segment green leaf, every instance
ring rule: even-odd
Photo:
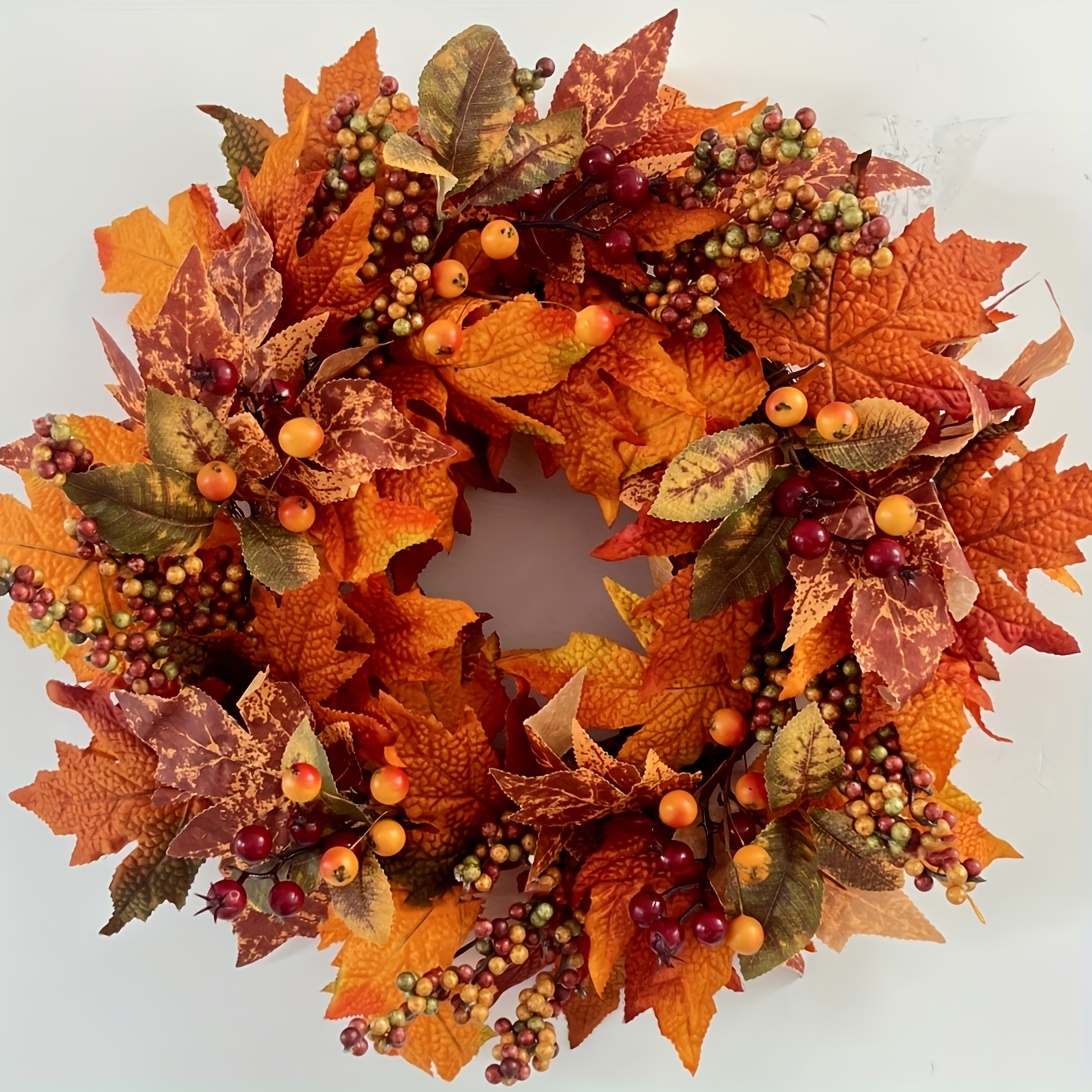
[[[352,932],[365,940],[378,945],[385,944],[389,938],[394,914],[394,902],[390,882],[373,854],[368,854],[361,860],[359,874],[354,882],[344,887],[330,887],[330,903],[333,910]]]
[[[853,827],[853,820],[843,812],[815,807],[806,813],[811,825],[820,869],[844,886],[860,890],[879,891],[899,889],[903,884],[903,872],[892,860],[888,850],[884,847],[873,848]]]
[[[217,460],[225,462],[239,473],[243,469],[234,445],[223,427],[208,409],[196,401],[177,395],[168,394],[153,388],[147,391],[146,420],[148,450],[153,462],[176,469],[188,474],[194,474],[210,461]]]
[[[63,488],[67,497],[88,516],[97,520],[102,538],[117,551],[154,556],[186,554],[197,547],[210,533],[218,508],[198,492],[193,478],[173,468],[154,464],[116,464],[69,476]]]
[[[764,424],[749,424],[703,437],[682,450],[667,467],[649,514],[655,517],[678,522],[701,522],[729,516],[758,494],[766,484],[780,460],[778,436],[773,428]]]
[[[260,913],[267,915],[273,915],[269,902],[269,895],[275,880],[273,876],[260,875],[258,876],[247,876],[242,881],[248,897],[248,904]]]
[[[238,177],[242,167],[246,167],[252,174],[256,174],[262,165],[269,144],[277,135],[264,121],[247,117],[225,107],[214,105],[201,105],[199,109],[221,123],[225,131],[225,138],[220,146],[229,170],[230,181],[218,187],[217,193],[237,208],[242,208],[242,196],[238,184]]]
[[[780,467],[765,490],[736,512],[725,518],[704,543],[696,558],[690,614],[692,619],[697,620],[716,613],[730,605],[765,593],[781,582],[786,573],[785,555],[788,535],[795,520],[778,515],[773,508],[773,488],[789,471]]]
[[[813,701],[778,730],[768,754],[764,770],[770,808],[777,811],[823,795],[838,782],[845,760],[843,750],[834,732],[822,717],[818,705]]]
[[[422,138],[435,151],[437,160],[459,180],[456,190],[467,187],[476,180],[502,145],[514,120],[519,100],[513,80],[515,62],[495,30],[475,24],[455,36],[436,53],[424,68],[419,81],[419,125]]]
[[[475,186],[469,205],[486,206],[510,202],[559,177],[575,165],[585,145],[583,137],[583,110],[578,107],[545,117],[528,125],[514,124],[502,146],[487,167]]]
[[[858,415],[859,423],[857,430],[849,439],[838,441],[827,441],[814,429],[806,437],[807,447],[815,456],[829,463],[851,471],[872,472],[888,467],[905,457],[918,445],[928,428],[926,419],[901,402],[880,398],[865,398],[852,403]]]
[[[308,894],[316,889],[321,879],[319,867],[319,863],[322,853],[321,848],[292,858],[287,869],[287,878],[295,882]]]
[[[773,819],[755,840],[771,855],[770,876],[758,883],[740,884],[735,867],[722,843],[716,842],[716,862],[709,874],[714,888],[731,915],[746,914],[756,918],[763,926],[765,937],[762,948],[754,955],[740,957],[740,968],[745,979],[753,979],[782,964],[802,950],[815,934],[820,922],[823,898],[823,884],[814,847],[806,830],[796,816]]]
[[[259,516],[235,521],[240,533],[243,558],[253,577],[278,595],[287,590],[302,588],[320,575],[320,567],[314,548],[302,534],[289,531],[274,521]]]
[[[134,920],[145,921],[161,903],[170,902],[181,910],[202,861],[197,859],[177,858],[166,854],[170,837],[148,844],[139,844],[119,865],[111,881],[110,888],[114,911],[109,921],[99,932],[103,935],[114,935],[128,922]]]
[[[362,822],[370,822],[371,818],[367,812],[341,795],[334,778],[325,749],[305,718],[293,733],[285,747],[282,758],[281,767],[282,773],[295,763],[307,763],[319,770],[322,780],[321,799],[323,804],[332,811]]]

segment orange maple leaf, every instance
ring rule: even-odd
[[[949,781],[935,795],[936,802],[956,815],[957,823],[952,827],[962,856],[978,859],[984,867],[999,858],[1023,858],[1007,841],[988,832],[980,823],[981,805]]]
[[[936,351],[953,340],[972,339],[997,328],[981,304],[1002,288],[1002,273],[1023,250],[1018,244],[980,242],[960,232],[939,243],[935,237],[933,215],[930,211],[914,220],[892,245],[894,264],[864,280],[851,276],[848,259],[840,259],[830,271],[812,276],[800,298],[790,303],[768,299],[738,280],[718,296],[727,317],[762,356],[797,366],[821,363],[797,383],[815,406],[837,399],[848,401],[871,396],[892,398],[920,411],[946,410],[961,419],[969,415],[972,404],[962,378],[969,373],[961,363]]]
[[[697,553],[715,527],[716,523],[685,523],[661,520],[647,514],[651,503],[645,503],[633,521],[616,534],[592,551],[591,556],[607,561],[625,560],[633,557],[644,556],[653,557]]]
[[[852,641],[850,629],[850,613],[848,600],[844,599],[814,626],[798,638],[792,648],[792,657],[789,674],[784,683],[780,697],[783,701],[801,695],[810,680],[852,652]]]
[[[729,103],[717,108],[703,108],[684,103],[668,108],[655,128],[629,149],[623,157],[628,161],[663,156],[692,150],[703,130],[713,128],[725,135],[734,134],[739,128],[747,128],[766,103],[762,101],[748,108],[740,101]]]

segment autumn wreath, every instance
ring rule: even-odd
[[[964,358],[1003,316],[988,305],[1021,247],[956,235],[938,242],[928,213],[894,236],[883,194],[925,179],[819,132],[814,111],[761,104],[698,108],[661,81],[676,14],[667,14],[606,55],[581,46],[541,117],[535,95],[555,73],[551,59],[520,68],[493,29],[475,25],[446,43],[421,73],[416,103],[378,65],[371,31],[320,75],[317,93],[285,80],[286,134],[223,107],[201,107],[222,124],[230,179],[218,192],[240,215],[229,225],[204,185],[172,197],[166,223],[143,208],[95,232],[107,290],[137,293],[131,321],[137,363],[100,327],[123,421],[49,413],[1,453],[30,499],[0,498],[0,584],[27,644],[48,646],[77,679],[49,686],[52,700],[83,715],[94,737],[85,749],[58,743],[58,766],[11,796],[75,842],[74,865],[135,845],[114,872],[108,935],[169,901],[182,908],[203,859],[220,869],[203,898],[212,919],[231,922],[243,965],[302,935],[337,951],[328,1009],[347,1052],[397,1054],[448,1079],[488,1044],[487,1081],[509,1085],[551,1065],[563,1013],[574,1047],[623,1000],[626,1020],[650,1008],[692,1072],[719,992],[784,965],[801,973],[814,938],[839,951],[854,932],[939,940],[902,883],[970,909],[985,866],[1016,851],[979,825],[979,806],[948,780],[969,716],[983,727],[996,648],[1076,652],[1074,640],[1036,610],[1024,592],[1032,568],[1063,581],[1092,525],[1092,477],[1086,467],[1056,471],[1060,443],[1030,452],[1018,436],[1034,410],[1028,387],[1063,364],[1072,342],[1065,326],[994,380],[975,374]],[[645,599],[608,580],[608,591],[641,651],[583,632],[558,649],[507,652],[470,605],[423,595],[416,580],[429,559],[469,531],[466,488],[495,488],[515,432],[532,436],[547,474],[559,469],[614,522],[622,503],[637,514],[595,552],[603,560],[648,556],[658,588]]]

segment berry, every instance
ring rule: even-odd
[[[214,920],[230,921],[237,917],[246,909],[248,900],[243,884],[235,880],[223,879],[213,883],[205,897],[206,907],[212,914]]]
[[[781,482],[775,491],[773,501],[774,507],[778,514],[786,518],[798,518],[811,495],[811,485],[808,479],[797,474]]]
[[[648,178],[641,170],[630,165],[622,165],[614,168],[609,181],[609,191],[611,199],[617,203],[628,206],[634,206],[638,204],[646,197],[649,187]]]
[[[273,842],[271,834],[265,827],[258,825],[249,825],[240,829],[233,838],[232,849],[235,855],[248,862],[257,862],[265,860],[269,855],[272,849]]]
[[[692,922],[692,930],[695,938],[702,944],[708,946],[718,946],[724,941],[728,927],[727,920],[722,912],[710,909],[706,909],[699,912]]]
[[[544,79],[550,78],[556,70],[556,66],[553,59],[549,57],[543,57],[536,62],[535,71],[537,75]]]
[[[339,887],[348,885],[356,878],[359,872],[359,861],[355,853],[349,848],[342,846],[337,846],[327,849],[323,854],[319,863],[319,869],[323,879],[332,886]]]
[[[639,892],[632,897],[629,904],[629,914],[633,922],[642,928],[647,928],[662,918],[666,912],[666,903],[662,896],[655,892],[646,890]]]
[[[735,952],[741,955],[754,955],[762,948],[765,936],[762,924],[756,919],[748,915],[739,915],[731,920],[728,925],[726,938],[729,945]]]
[[[814,127],[816,120],[816,112],[810,108],[805,107],[798,110],[795,115],[795,119],[804,131]]]
[[[918,508],[914,501],[902,494],[890,494],[880,499],[875,512],[875,522],[878,529],[886,534],[899,537],[909,533],[916,524],[918,517]]]
[[[661,853],[661,864],[670,873],[688,873],[697,865],[693,851],[689,845],[681,841],[669,841]]]
[[[769,876],[771,858],[768,852],[761,846],[751,843],[740,847],[733,856],[733,860],[740,882],[746,884],[762,882]]]
[[[322,839],[323,831],[323,823],[312,816],[304,813],[300,813],[293,817],[289,825],[289,834],[296,844],[302,846],[311,846],[316,844]]]
[[[295,495],[286,498],[278,504],[277,515],[279,523],[287,530],[292,532],[301,533],[309,530],[316,520],[316,510],[314,506],[306,497]]]
[[[660,820],[666,825],[673,828],[681,828],[691,825],[697,818],[699,809],[695,798],[688,790],[679,789],[668,792],[661,798],[658,811]]]
[[[574,336],[580,341],[588,345],[597,346],[605,344],[612,337],[615,327],[614,316],[603,307],[596,305],[590,305],[577,312],[574,328]]]
[[[384,818],[374,823],[370,830],[370,835],[376,854],[384,857],[396,855],[404,847],[406,840],[406,833],[401,824],[392,819]]]
[[[461,296],[467,289],[469,280],[466,268],[461,262],[453,259],[449,259],[438,262],[432,269],[432,283],[437,294],[444,298],[455,298]]]
[[[600,243],[606,255],[610,260],[621,262],[633,258],[635,251],[635,241],[631,233],[624,228],[617,226],[612,226],[603,231],[600,238]]]
[[[206,499],[216,502],[224,501],[233,494],[237,485],[237,476],[234,470],[226,463],[219,461],[213,461],[204,465],[198,472],[196,476],[197,489]]]
[[[914,883],[918,891],[925,892],[931,890],[934,885],[933,873],[926,871],[915,877]]]
[[[290,800],[297,803],[307,803],[317,798],[321,792],[322,786],[322,777],[320,771],[313,765],[301,762],[293,764],[283,773],[281,783],[283,793]]]
[[[679,922],[673,919],[663,919],[654,923],[649,929],[649,942],[653,949],[664,963],[669,965],[672,957],[679,951],[683,943],[682,931]]]
[[[386,765],[375,771],[371,776],[369,786],[371,795],[378,803],[389,806],[399,804],[406,796],[409,789],[409,778],[402,766]]]
[[[200,370],[202,390],[215,395],[227,395],[232,393],[237,389],[239,381],[239,373],[237,367],[229,360],[222,358],[215,357],[205,361],[203,366]]]
[[[728,707],[717,710],[712,716],[710,726],[710,734],[714,742],[721,746],[728,747],[737,746],[745,739],[749,729],[749,725],[743,714],[734,709]]]
[[[858,428],[859,420],[856,410],[848,403],[836,401],[823,406],[815,416],[815,426],[821,437],[830,442],[839,442],[850,438]]]
[[[579,159],[579,168],[582,174],[593,179],[601,179],[606,177],[613,171],[615,160],[614,152],[607,146],[603,144],[592,144],[585,148]]]
[[[289,412],[295,408],[297,393],[292,386],[283,380],[274,378],[264,382],[257,392],[265,407],[281,407]]]
[[[273,914],[279,917],[288,917],[298,912],[306,902],[306,896],[303,890],[297,883],[287,880],[283,880],[275,883],[270,890],[268,898],[270,908]]]
[[[751,809],[764,809],[768,804],[768,797],[763,775],[755,771],[742,774],[736,783],[734,790],[735,798],[741,806]]]
[[[452,354],[458,351],[463,341],[463,330],[457,323],[449,319],[437,319],[426,328],[422,335],[423,346],[427,354],[431,356],[443,356]]]
[[[519,245],[519,235],[517,230],[508,220],[496,219],[486,224],[481,233],[481,244],[483,252],[492,260],[501,260],[513,257]]]
[[[896,539],[884,536],[875,536],[868,541],[862,555],[862,565],[869,574],[880,578],[895,575],[905,567],[907,559],[905,549]]]
[[[767,398],[765,405],[765,413],[770,422],[779,427],[792,427],[804,420],[808,411],[808,401],[806,395],[796,387],[786,386],[773,390]]]
[[[823,556],[829,548],[831,540],[830,533],[818,520],[807,518],[797,522],[789,533],[788,544],[793,554],[805,559],[812,560]]]
[[[281,449],[286,455],[301,459],[307,459],[316,454],[323,445],[325,434],[320,424],[312,417],[304,416],[290,419],[283,424],[278,434],[278,443]]]

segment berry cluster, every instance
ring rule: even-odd
[[[793,701],[781,701],[780,695],[789,673],[783,653],[773,648],[754,652],[738,678],[729,681],[732,688],[752,695],[751,709],[745,713],[728,707],[716,711],[710,720],[710,736],[720,746],[729,748],[738,747],[753,737],[756,743],[767,745],[773,741],[775,731],[794,714]]]
[[[535,93],[543,88],[547,79],[551,77],[557,69],[555,63],[550,57],[543,57],[537,61],[534,69],[523,67],[515,68],[513,75],[513,81],[522,100],[528,107],[535,102]]]
[[[502,869],[526,864],[536,850],[536,836],[530,829],[511,822],[503,823],[488,822],[482,826],[482,841],[454,867],[454,875],[457,882],[473,887],[480,893],[488,892],[500,875]],[[556,881],[547,880],[547,886],[556,886]]]
[[[34,432],[38,440],[31,453],[31,469],[43,479],[53,481],[58,485],[63,484],[68,474],[86,471],[94,466],[94,456],[84,443],[74,437],[67,416],[50,414],[34,420]]]

